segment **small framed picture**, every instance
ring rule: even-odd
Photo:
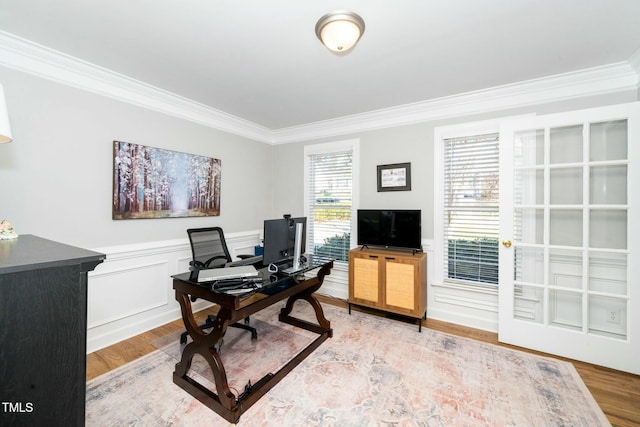
[[[396,163],[398,164],[378,165],[377,168],[377,192],[390,191],[407,191],[411,190],[411,163]]]

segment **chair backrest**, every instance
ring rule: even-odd
[[[197,269],[208,268],[223,267],[226,263],[231,261],[231,257],[227,247],[222,229],[219,227],[209,227],[207,228],[196,228],[187,230],[191,246],[192,256],[191,266]]]

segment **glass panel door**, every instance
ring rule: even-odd
[[[640,363],[633,355],[640,347],[633,337],[632,324],[639,328],[639,291],[630,287],[631,260],[638,258],[632,246],[637,232],[629,217],[632,204],[628,183],[633,182],[632,159],[637,150],[629,141],[637,131],[638,103],[539,117],[529,122],[506,124],[501,134],[501,183],[512,181],[512,188],[501,187],[500,223],[503,242],[500,255],[500,340],[506,342],[636,373],[640,373]]]

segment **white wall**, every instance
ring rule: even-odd
[[[185,228],[212,225],[222,226],[227,233],[261,228],[263,219],[271,217],[270,207],[272,198],[271,172],[272,146],[159,113],[9,69],[0,67],[0,81],[4,87],[14,141],[0,146],[0,216],[10,221],[18,234],[31,234],[87,248],[147,242],[185,237]],[[111,219],[113,167],[113,139],[221,159],[221,214],[217,217],[115,221]]]
[[[273,146],[64,85],[0,66],[0,81],[4,87],[15,142],[0,145],[0,216],[11,221],[19,234],[31,234],[107,253],[107,261],[91,273],[89,283],[89,318],[88,349],[92,351],[162,324],[179,317],[178,305],[173,298],[170,275],[186,270],[189,257],[185,228],[219,224],[224,228],[233,249],[244,253],[258,241],[263,220],[287,213],[298,215],[304,213],[303,188],[303,145],[354,138],[360,139],[360,207],[418,208],[423,211],[423,242],[428,255],[433,237],[433,127],[532,112],[545,113],[634,101],[639,97],[636,90],[470,116],[465,116]],[[217,217],[114,221],[111,217],[113,139],[218,158],[222,160],[221,215]],[[428,316],[497,331],[497,295],[448,290],[432,282],[430,272]],[[378,193],[376,189],[376,164],[412,162],[412,191]],[[342,298],[347,297],[347,270],[338,265],[325,282],[321,292]],[[434,260],[430,257],[427,265],[432,270]]]
[[[271,183],[272,149],[270,145],[234,135],[9,69],[0,67],[0,81],[4,87],[14,141],[0,146],[0,218],[9,220],[18,234],[30,234],[106,253],[107,260],[90,273],[88,287],[88,352],[93,351],[179,318],[179,306],[174,298],[170,276],[187,270],[190,253],[185,231],[189,227],[222,225],[233,251],[253,254],[253,248],[259,241],[263,220],[271,217],[272,187]],[[221,214],[215,217],[115,221],[111,219],[113,139],[222,159]],[[197,301],[196,308],[206,307],[205,301]]]

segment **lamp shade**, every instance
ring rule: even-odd
[[[315,30],[317,36],[329,50],[340,53],[345,52],[352,48],[358,41],[364,32],[365,27],[364,20],[358,15],[352,12],[342,11],[336,11],[327,14],[318,20]]]
[[[4,92],[2,85],[0,85],[0,143],[6,143],[12,141],[12,134],[11,130],[8,116],[8,112],[5,99]]]

